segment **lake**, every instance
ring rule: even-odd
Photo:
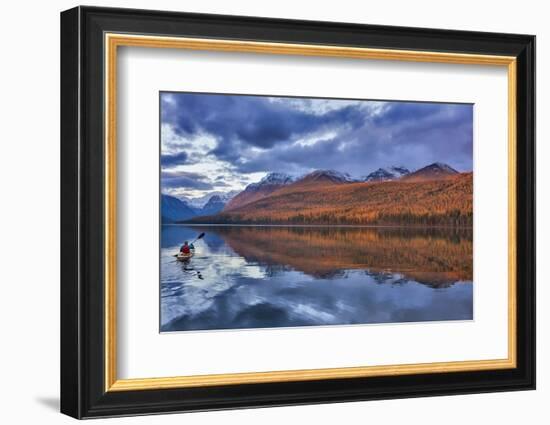
[[[163,225],[161,229],[161,289],[161,332],[174,331],[344,325],[460,320],[473,320],[473,286],[472,229],[306,226],[211,226]],[[192,242],[201,232],[205,232],[204,238],[195,242],[195,255],[187,262],[178,262],[174,257],[185,240]]]

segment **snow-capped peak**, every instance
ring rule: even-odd
[[[438,162],[434,162],[436,163],[431,164],[424,168],[429,169],[436,170],[438,169],[448,173],[454,174],[459,172],[445,163]]]
[[[395,174],[397,177],[401,177],[410,173],[410,170],[405,167],[401,165],[397,166],[394,166],[388,167],[388,171],[389,171]]]
[[[277,185],[277,186],[290,184],[295,180],[292,176],[282,173],[274,172],[268,174],[262,178],[259,182],[250,184],[247,186],[245,190],[254,190],[264,186],[268,186]]]
[[[212,196],[211,196],[207,203],[207,204],[211,203],[215,203],[224,202],[220,196],[218,195],[214,195]]]
[[[394,180],[402,177],[410,173],[410,172],[406,167],[402,166],[391,166],[386,168],[380,168],[372,172],[366,176],[361,179],[364,181],[379,181]]]
[[[235,196],[240,192],[235,190],[234,191],[224,192],[217,191],[209,193],[200,197],[194,198],[190,198],[192,199],[182,197],[188,204],[194,208],[200,209],[204,207],[213,196],[218,196],[222,202],[227,203]]]
[[[329,178],[330,180],[342,182],[351,182],[355,181],[348,173],[344,173],[334,170],[328,169],[330,170],[317,170],[303,176],[302,179],[315,180],[324,177]]]
[[[289,175],[284,173],[273,172],[268,174],[261,179],[260,184],[288,184],[294,181],[293,177]]]
[[[407,179],[411,181],[414,180],[429,180],[443,178],[457,174],[459,172],[448,165],[440,162],[435,162],[417,170],[407,176]]]

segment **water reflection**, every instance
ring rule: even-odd
[[[349,324],[472,319],[472,231],[467,229],[426,229],[335,227],[163,226],[161,237],[161,331],[170,331]],[[196,243],[196,255],[187,263],[176,262],[173,255],[184,240],[192,240],[201,232],[206,232],[206,237]]]

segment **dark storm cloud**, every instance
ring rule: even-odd
[[[338,150],[339,144],[337,138],[328,139],[320,140],[312,146],[286,146],[272,149],[269,155],[262,155],[257,159],[241,163],[238,158],[235,165],[237,170],[243,173],[248,173],[257,172],[265,170],[281,170],[290,174],[295,173],[312,168],[319,169],[333,169],[342,170],[341,165],[335,166],[335,158],[342,155]]]
[[[162,122],[172,124],[175,130],[181,134],[192,135],[202,132],[210,133],[230,145],[219,145],[215,152],[221,156],[227,155],[236,142],[261,148],[268,149],[280,142],[287,142],[320,129],[343,125],[350,127],[360,126],[364,120],[364,115],[357,107],[349,106],[330,111],[324,114],[314,114],[288,106],[293,99],[271,102],[268,97],[252,96],[189,94],[163,94],[163,96],[170,96],[171,102],[164,102],[162,109]]]
[[[165,154],[161,155],[161,163],[162,167],[167,167],[184,164],[186,161],[188,156],[186,152],[182,151],[176,154]]]
[[[186,172],[169,172],[163,171],[161,175],[162,188],[166,189],[177,188],[184,188],[202,190],[210,190],[214,187],[208,180],[208,178],[198,173]]]
[[[375,160],[392,164],[403,163],[411,168],[417,168],[435,161],[447,163],[462,171],[468,171],[472,169],[473,128],[473,105],[454,104],[417,103],[396,102],[390,104],[385,113],[375,118],[364,130],[362,134],[366,137],[370,136],[370,152]]]
[[[415,169],[436,161],[446,163],[461,171],[472,170],[473,106],[464,104],[421,103],[413,102],[345,102],[328,100],[279,98],[275,101],[271,98],[256,96],[218,95],[171,93],[162,102],[162,122],[171,125],[175,132],[184,137],[207,133],[216,140],[216,146],[208,153],[216,159],[230,163],[236,173],[268,172],[277,171],[298,174],[312,169],[327,168],[348,172],[357,176],[364,175],[380,167],[402,165]],[[321,108],[323,102],[331,107]]]

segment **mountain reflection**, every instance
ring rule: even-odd
[[[232,226],[169,226],[161,226],[161,331],[207,330],[403,322],[445,320],[471,320],[473,316],[472,253],[472,231],[468,229],[416,229],[407,228]],[[173,256],[185,240],[193,241],[202,231],[207,235],[195,243],[195,255],[186,263],[176,262]]]
[[[289,267],[314,277],[327,278],[341,275],[343,270],[358,269],[365,269],[376,272],[386,272],[401,273],[407,278],[423,283],[434,285],[466,280],[472,280],[472,229],[439,229],[344,227],[281,227],[211,226],[197,229],[220,237],[239,255],[248,261],[263,264],[275,271],[280,267],[284,269]]]

